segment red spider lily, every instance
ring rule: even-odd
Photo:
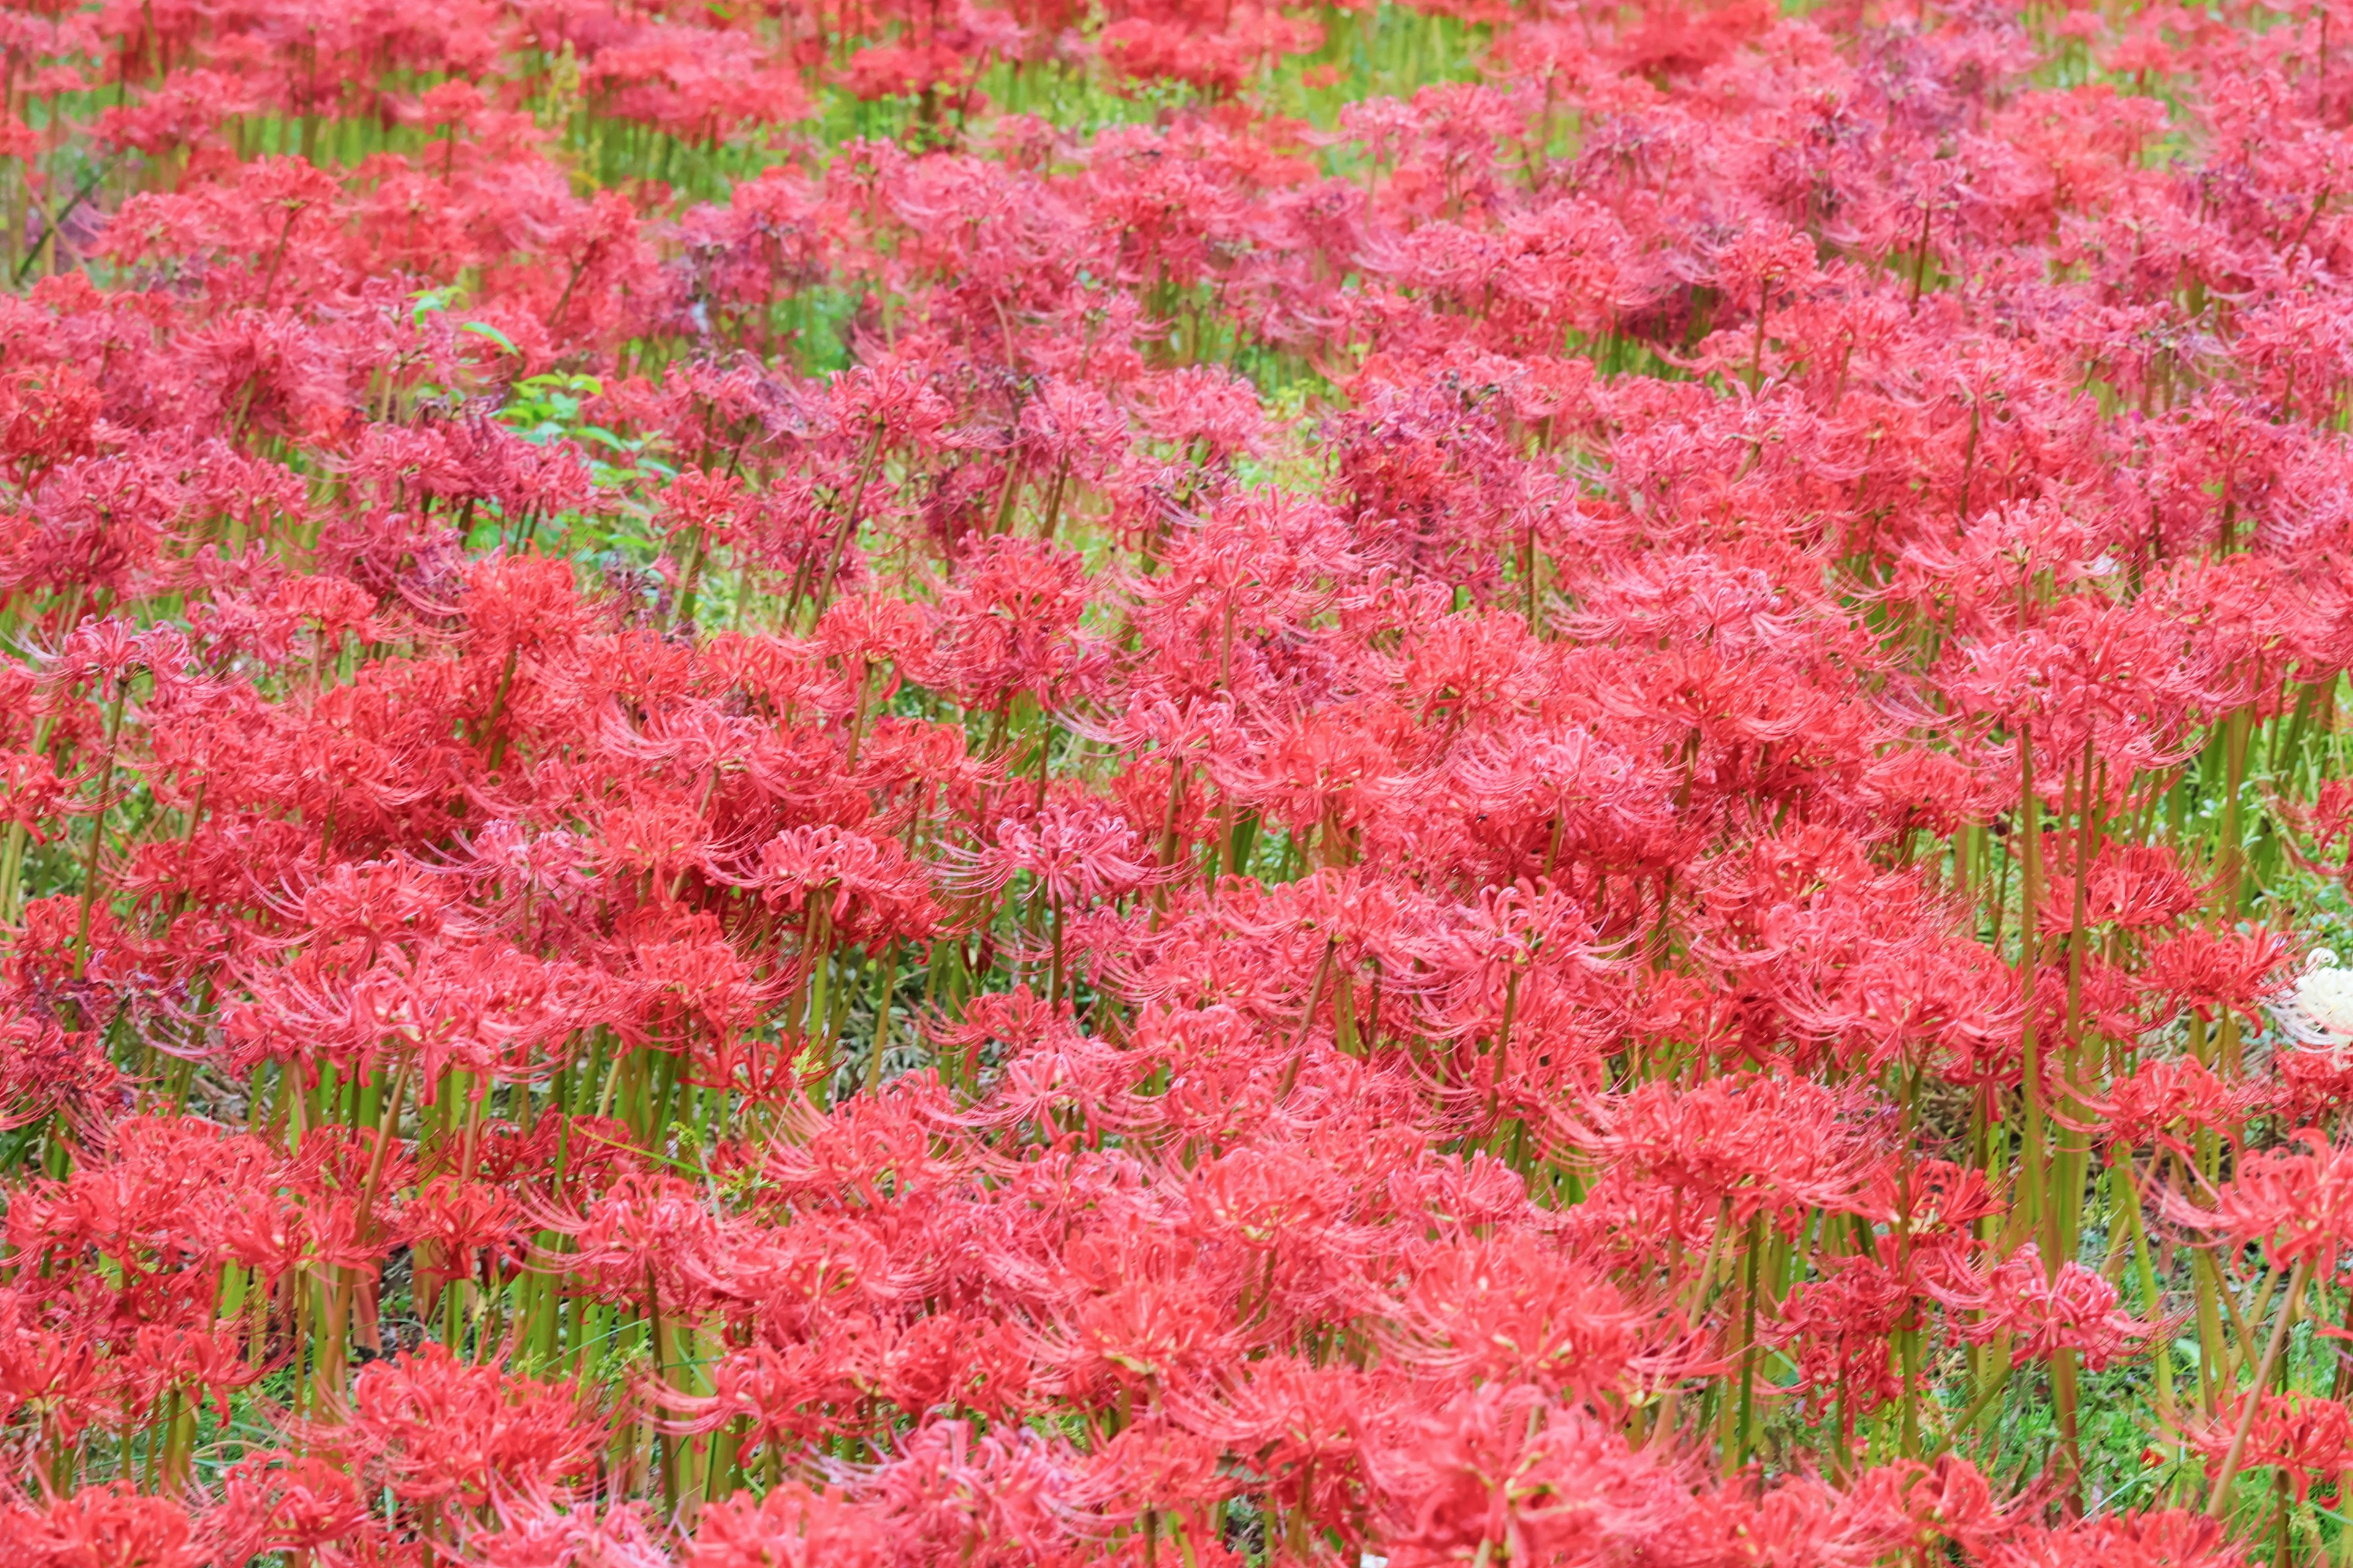
[[[1035,889],[1058,906],[1075,906],[1092,899],[1132,891],[1154,880],[1154,868],[1142,858],[1137,834],[1121,818],[1094,816],[1091,819],[1058,804],[1047,805],[1029,821],[1008,820],[998,823],[995,842],[974,852],[956,880],[968,890],[999,892],[1018,875],[1028,874]]]
[[[1718,1079],[1686,1094],[1655,1084],[1636,1091],[1619,1105],[1599,1107],[1589,1145],[1597,1154],[1642,1173],[1703,1211],[1721,1200],[1730,1205],[1734,1221],[1743,1223],[1760,1210],[1785,1211],[1795,1205],[1850,1210],[1862,1198],[1873,1163],[1883,1157],[1864,1129],[1852,1122],[1853,1104],[1824,1088],[1759,1074],[1739,1081]]]
[[[452,1360],[440,1346],[428,1346],[423,1353],[370,1364],[354,1380],[349,1430],[360,1462],[406,1500],[480,1507],[498,1495],[542,1494],[588,1468],[596,1441],[594,1421],[576,1389],[505,1377],[495,1367],[468,1367]]]
[[[2195,1059],[2174,1062],[2154,1062],[2113,1080],[2103,1093],[2083,1095],[2083,1105],[2094,1120],[2088,1124],[2112,1150],[2130,1150],[2153,1142],[2179,1149],[2185,1137],[2207,1131],[2233,1134],[2264,1104],[2264,1095],[2257,1085],[2232,1084]]]
[[[812,1568],[820,1563],[841,1563],[852,1568],[872,1568],[887,1560],[888,1548],[871,1514],[837,1493],[792,1485],[773,1489],[760,1500],[733,1500],[715,1508],[704,1521],[688,1562],[695,1568],[767,1568],[771,1564]]]
[[[1637,5],[1063,4],[239,7],[40,3],[0,17],[0,1540],[31,1563],[573,1565],[1122,1563],[2208,1563],[2337,1551],[2340,1375],[2312,1353],[2347,1318],[2333,1131],[2353,1100],[2340,923],[2348,616],[2347,77],[2331,12]]]
[[[2228,1540],[2219,1521],[2180,1510],[2163,1510],[2087,1521],[2069,1530],[2022,1530],[2015,1539],[1997,1544],[1987,1560],[2004,1568],[2063,1568],[2072,1565],[2112,1564],[2118,1568],[2232,1568],[2247,1561],[2241,1548]]]
[[[2046,1267],[2033,1243],[2005,1258],[1972,1289],[1963,1293],[1938,1292],[1948,1307],[1966,1307],[1978,1314],[1957,1331],[1967,1338],[1980,1339],[1996,1334],[2010,1335],[2014,1354],[2045,1358],[2061,1350],[2074,1351],[2093,1371],[2139,1348],[2157,1329],[2120,1310],[2118,1291],[2096,1273],[2073,1262],[2063,1262],[2054,1276]]]
[[[1887,1268],[1867,1258],[1853,1258],[1830,1277],[1799,1287],[1785,1302],[1781,1317],[1771,1331],[1775,1343],[1798,1345],[1798,1386],[1817,1410],[1835,1397],[1849,1410],[1867,1414],[1907,1393],[1890,1344],[1890,1335],[1900,1325],[1915,1319],[1916,1293]]]
[[[1405,1563],[1449,1562],[1484,1544],[1491,1556],[1574,1555],[1634,1551],[1666,1531],[1681,1510],[1681,1488],[1652,1458],[1627,1452],[1621,1443],[1569,1412],[1548,1406],[1534,1388],[1493,1385],[1463,1395],[1393,1433],[1372,1468],[1384,1507],[1398,1512],[1392,1540]]]
[[[2311,1396],[2250,1394],[2257,1403],[2242,1459],[2246,1465],[2277,1467],[2300,1499],[2316,1480],[2335,1485],[2353,1462],[2353,1412],[2337,1401]],[[2211,1468],[2219,1468],[2231,1447],[2243,1410],[2219,1411],[2215,1419],[2192,1427],[2190,1440]]]
[[[2165,1205],[2168,1217],[2237,1247],[2260,1246],[2275,1265],[2299,1264],[2327,1269],[2347,1243],[2353,1216],[2353,1163],[2318,1132],[2306,1129],[2291,1147],[2250,1152],[2229,1180],[2215,1190],[2211,1208],[2169,1196]]]
[[[194,1568],[210,1554],[185,1511],[164,1498],[139,1495],[129,1485],[90,1489],[40,1509],[11,1508],[0,1516],[0,1535],[17,1560],[44,1568],[75,1568],[100,1563],[139,1563],[143,1568]]]

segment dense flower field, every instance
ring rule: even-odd
[[[2353,6],[1438,0],[1292,10],[1256,0],[15,0],[0,23],[0,1562],[26,1568],[862,1568],[1089,1563],[2107,1568],[2353,1561]]]

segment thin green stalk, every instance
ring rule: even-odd
[[[2209,1498],[2207,1511],[2213,1518],[2221,1519],[2231,1507],[2232,1488],[2263,1396],[2295,1317],[2311,1266],[2308,1257],[2295,1263],[2286,1297],[2274,1323],[2263,1355],[2247,1394],[2246,1404]]]

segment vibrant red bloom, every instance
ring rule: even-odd
[[[2286,1478],[2285,1542],[2346,1465],[2332,1371],[2349,1208],[2332,1130],[2353,1105],[2353,980],[2330,960],[2353,816],[2340,700],[2353,657],[2353,498],[2341,411],[2353,374],[2353,89],[2324,7],[1779,9],[1755,0],[1307,10],[1253,0],[395,6],[36,1],[0,21],[0,1557],[84,1568],[290,1560],[357,1568],[1175,1563],[2225,1564],[2258,1520],[2248,1466]],[[2105,1433],[2141,1426],[2210,1461],[2211,1523],[2158,1505]],[[2054,1439],[2039,1477],[1988,1464],[2021,1432]],[[2079,1377],[2147,1350],[2149,1376]]]
[[[2306,1129],[2289,1147],[2249,1152],[2214,1194],[2211,1208],[2169,1195],[2165,1205],[2168,1217],[2238,1247],[2259,1246],[2276,1265],[2307,1263],[2326,1272],[2353,1237],[2353,1152],[2336,1150],[2322,1133]]]
[[[497,1366],[469,1366],[457,1361],[440,1345],[427,1345],[422,1352],[370,1364],[355,1379],[350,1421],[360,1460],[405,1500],[479,1508],[498,1495],[540,1494],[575,1478],[587,1469],[601,1436],[594,1412],[575,1387],[507,1376]]]

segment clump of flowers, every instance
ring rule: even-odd
[[[2341,1561],[2353,1444],[2352,970],[2350,757],[2352,91],[2336,10],[1636,4],[645,5],[604,0],[381,7],[41,2],[0,19],[0,1557],[45,1568],[717,1568],[1242,1564],[2189,1565]]]

